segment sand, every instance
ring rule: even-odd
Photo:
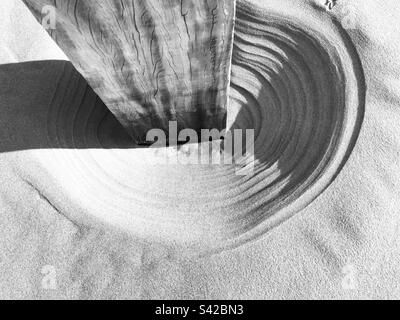
[[[400,16],[400,8],[396,1],[340,1],[327,13],[323,1],[253,0],[248,4],[266,8],[267,27],[261,21],[246,28],[246,5],[238,19],[232,76],[230,122],[240,127],[255,126],[260,144],[256,174],[247,178],[235,176],[233,168],[176,166],[155,167],[146,165],[146,160],[155,157],[153,151],[133,147],[121,126],[37,23],[20,1],[5,0],[0,6],[3,16],[0,34],[5,45],[0,50],[0,123],[0,199],[1,203],[0,260],[0,298],[43,298],[232,299],[310,299],[399,298],[399,186],[399,120],[397,87],[400,65],[397,61],[400,39],[393,27]],[[252,115],[255,109],[262,114],[264,102],[275,93],[287,103],[268,105],[287,111],[294,124],[285,120]],[[261,59],[272,52],[262,50],[265,38],[253,30],[269,30],[268,47],[274,47],[273,65]],[[282,129],[278,136],[288,152],[273,151],[271,132],[273,125]],[[302,95],[295,97],[303,84],[306,96],[316,102],[301,112],[293,107],[301,104]],[[257,77],[240,61],[244,58],[275,71],[256,68],[264,77]],[[299,150],[284,132],[290,130],[305,143]],[[261,96],[261,78],[267,78],[274,89]],[[349,38],[330,20],[332,16],[347,27]],[[303,58],[312,69],[320,71],[307,74]],[[336,96],[337,100],[333,106],[326,95]],[[285,94],[280,86],[282,82],[290,86]],[[251,108],[239,108],[243,98]],[[295,75],[308,81],[294,82]],[[306,126],[311,120],[317,132]],[[277,43],[282,34],[287,42]],[[309,148],[306,140],[319,147]],[[262,126],[265,121],[273,121],[270,126]],[[365,76],[365,88],[359,62]],[[282,198],[273,196],[277,189]],[[323,71],[327,77],[318,78]]]

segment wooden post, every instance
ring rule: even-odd
[[[178,130],[189,128],[198,131],[202,129],[225,129],[229,87],[235,11],[235,0],[44,0],[23,0],[40,22],[46,19],[46,26],[51,25],[48,14],[50,5],[55,7],[55,29],[48,30],[52,37],[66,54],[77,69],[137,142],[145,142],[148,130],[155,128],[163,129],[167,134],[169,121],[178,121]]]

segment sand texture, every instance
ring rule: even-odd
[[[62,2],[60,30],[52,36],[70,58],[71,63],[37,22],[23,2],[31,1],[3,0],[0,6],[0,36],[4,44],[0,51],[0,298],[125,299],[343,299],[400,298],[400,218],[399,214],[400,166],[399,56],[400,38],[395,29],[400,17],[400,6],[396,0],[339,0],[329,9],[322,0],[238,0],[234,9],[229,0],[223,3],[236,12],[232,51],[221,49],[219,58],[232,60],[219,69],[217,114],[226,116],[228,128],[255,129],[254,172],[245,176],[237,175],[234,165],[155,165],[150,162],[161,155],[172,157],[197,150],[174,147],[158,150],[138,147],[125,129],[134,124],[145,103],[139,100],[155,90],[146,62],[137,64],[136,50],[123,47],[111,28],[106,31],[118,53],[116,59],[109,60],[109,54],[101,57],[97,49],[81,50],[65,43],[72,36],[74,45],[84,46],[88,43],[71,33],[76,31],[71,16],[72,1]],[[189,62],[182,60],[179,78],[165,88],[174,99],[181,99],[179,85],[187,84]],[[153,102],[157,119],[168,120],[173,108],[158,109],[163,98],[160,92]],[[209,82],[200,80],[190,85],[189,100],[195,99],[191,93],[215,87],[214,79]],[[109,61],[119,64],[130,61],[120,71],[109,71]],[[78,15],[83,34],[87,34],[87,20]],[[135,76],[135,66],[144,67],[146,77]],[[171,62],[186,49],[172,51]],[[161,58],[158,65],[164,68],[169,58]],[[102,31],[103,21],[90,27]],[[139,87],[140,95],[125,99]],[[188,122],[199,118],[189,117],[181,123],[185,127]],[[122,114],[134,116],[125,123]],[[140,123],[146,128],[155,125],[151,122]],[[148,51],[153,47],[147,44],[139,48]],[[156,47],[162,49],[167,44],[161,41]],[[133,113],[121,109],[131,105]],[[183,32],[181,19],[176,28]],[[230,69],[229,86],[225,74]],[[92,40],[102,36],[95,31]],[[141,59],[152,59],[145,52]],[[126,74],[133,79],[121,81]]]

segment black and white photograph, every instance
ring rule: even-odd
[[[245,303],[290,300],[400,300],[400,1],[389,0],[0,0],[0,300],[126,301],[153,302],[144,313],[144,319],[175,319],[199,317],[249,317],[256,307]]]

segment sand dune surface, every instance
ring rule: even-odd
[[[228,127],[255,129],[254,173],[239,177],[232,166],[147,165],[159,152],[135,145],[120,123],[35,19],[21,1],[3,0],[0,5],[0,37],[5,45],[0,48],[0,195],[0,298],[44,298],[225,299],[399,298],[400,240],[399,192],[400,188],[399,95],[398,90],[400,37],[393,28],[400,16],[398,1],[340,0],[328,11],[324,1],[270,0],[237,1],[232,58],[232,71],[227,109]],[[185,150],[173,147],[163,151],[173,156]],[[48,275],[56,276],[49,287]]]

